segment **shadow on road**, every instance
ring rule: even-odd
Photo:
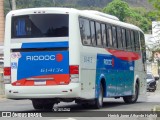
[[[61,112],[63,112],[63,109],[65,109],[69,108],[71,112],[80,112],[84,111],[82,112],[87,111],[85,112],[90,111],[112,111],[110,110],[114,111],[113,108],[115,108],[117,110],[116,108],[118,107],[119,109],[122,105],[123,106],[122,108],[126,107],[130,107],[134,104],[126,104],[126,103],[119,101],[121,102],[104,102],[103,107],[104,108],[99,109],[95,109],[93,105],[85,105],[85,106],[78,104],[75,103],[71,105],[67,105],[59,106],[57,105],[55,108],[54,106],[52,111],[44,110],[33,110],[35,109],[26,111],[24,112],[39,112],[43,113],[50,112],[56,112],[54,111],[55,109],[62,110]],[[138,103],[133,103],[137,105],[138,104],[144,104],[142,103],[146,104],[143,102],[136,102]],[[127,109],[126,111],[128,111]]]

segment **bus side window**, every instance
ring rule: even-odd
[[[116,27],[114,26],[112,26],[112,36],[113,44],[114,48],[117,48],[117,34]]]
[[[135,39],[133,30],[129,31],[131,32],[131,45],[132,51],[135,51]]]
[[[135,48],[137,52],[140,51],[140,44],[139,41],[140,43],[139,38],[139,34],[136,30],[135,32]]]
[[[80,30],[82,42],[83,46],[84,45],[90,46],[91,44],[91,40],[90,29],[89,20],[81,18],[79,20],[80,26]]]
[[[127,50],[132,50],[131,47],[130,34],[130,30],[126,30],[126,41],[127,45],[126,43],[127,47]]]
[[[94,21],[90,21],[91,33],[92,45],[95,46],[97,45],[96,40],[95,25],[95,22]]]
[[[105,47],[109,46],[107,45],[107,41],[106,28],[105,24],[101,24],[102,37],[103,45]]]
[[[96,22],[96,34],[97,46],[101,47],[102,46],[102,42],[101,29],[100,23]]]
[[[118,46],[119,49],[122,49],[122,35],[121,28],[119,27],[117,27],[117,34]]]
[[[122,38],[123,48],[125,51],[126,47],[126,30],[124,29],[122,29]]]
[[[107,40],[108,44],[108,47],[112,47],[113,46],[112,39],[112,30],[110,25],[107,25],[107,38],[108,42]]]

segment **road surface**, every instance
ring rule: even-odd
[[[75,104],[74,102],[70,103],[63,103],[63,102],[59,104],[54,106],[54,109],[65,108],[66,110],[66,108],[71,110],[71,112],[74,111],[78,111],[80,115],[81,111],[90,111],[92,112],[88,114],[94,114],[93,115],[94,116],[96,116],[95,114],[98,114],[99,111],[108,112],[115,111],[152,111],[150,110],[154,108],[154,106],[160,106],[160,89],[158,88],[159,89],[154,92],[147,92],[147,94],[146,98],[142,99],[140,98],[137,103],[133,104],[125,104],[122,99],[108,99],[108,98],[104,100],[104,107],[101,109],[85,108],[80,105]],[[34,110],[34,109],[30,100],[11,100],[3,98],[1,98],[0,101],[0,111],[16,111],[23,112],[23,113],[27,112],[38,113],[36,112],[45,113],[49,113],[49,115],[51,115],[49,111],[40,111]],[[53,116],[45,119],[55,120],[64,120],[62,119],[69,120],[79,120],[81,116],[75,117],[77,116],[68,116],[64,118],[61,118],[60,117],[56,118],[51,118],[54,116],[52,115]],[[138,118],[130,118],[130,120],[155,120],[154,116],[151,117],[153,118],[142,118],[144,117]],[[85,117],[85,119],[89,119],[90,120],[92,118],[92,120],[101,119],[106,119],[106,117],[103,118],[102,116],[101,118],[93,117],[90,115],[88,116],[90,117]],[[107,118],[107,120],[109,119],[113,120],[117,120],[117,116],[114,116],[110,118]],[[119,120],[128,120],[128,118],[119,118]],[[61,111],[61,117],[62,117],[63,117],[63,113]],[[38,120],[40,120],[37,118],[33,118]],[[71,114],[72,115],[75,113]],[[115,112],[111,112],[113,113]],[[124,113],[126,112],[122,112]],[[46,118],[42,118],[44,119]]]

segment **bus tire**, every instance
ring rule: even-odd
[[[100,87],[100,89],[98,94],[98,98],[95,99],[95,108],[98,109],[102,108],[103,106],[103,91],[104,93],[103,89],[104,90],[101,82]]]
[[[135,95],[129,96],[127,96],[123,97],[124,102],[127,103],[135,103],[137,101],[139,94],[139,87],[138,83],[136,83],[135,88]]]
[[[55,104],[51,103],[46,103],[48,104],[44,104],[43,109],[46,110],[52,110],[53,109],[53,105]]]
[[[42,100],[43,101],[39,100],[32,100],[32,104],[34,108],[35,109],[40,110],[44,109],[42,110],[52,110],[53,108],[54,103],[48,102],[46,102]]]
[[[43,105],[40,101],[36,100],[32,100],[32,104],[35,110],[36,109],[43,109]]]

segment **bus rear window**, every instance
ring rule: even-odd
[[[69,15],[63,14],[30,14],[32,15],[14,16],[12,18],[12,26],[11,37],[14,38],[31,38],[48,37],[68,37]]]

